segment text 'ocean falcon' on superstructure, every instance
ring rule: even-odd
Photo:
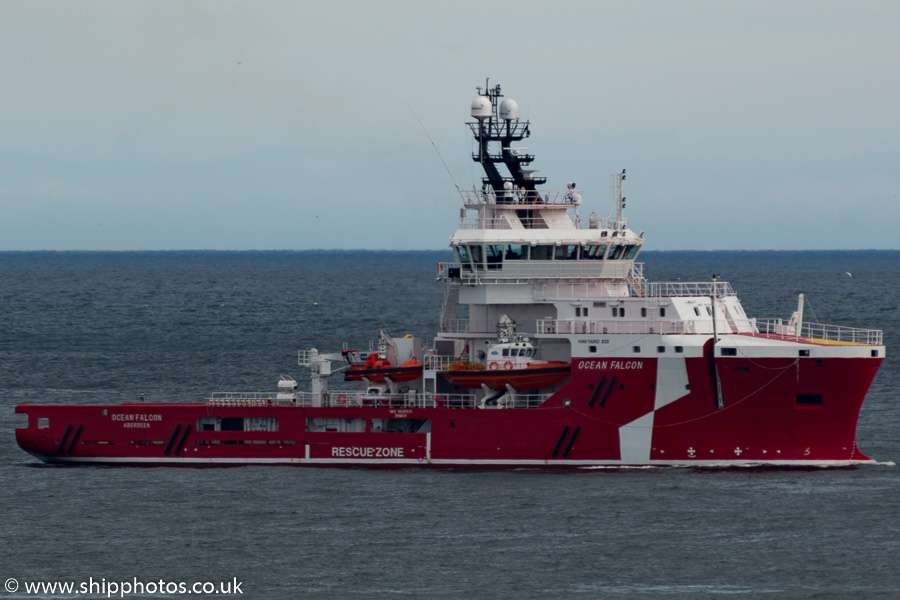
[[[413,336],[395,337],[382,331],[367,352],[348,347],[326,353],[310,347],[299,352],[298,364],[309,369],[309,388],[301,391],[295,379],[282,378],[275,392],[226,392],[214,394],[204,402],[128,403],[117,405],[19,405],[15,411],[28,414],[28,426],[15,431],[20,446],[46,462],[199,466],[204,465],[283,464],[314,466],[533,468],[766,465],[787,466],[834,466],[873,462],[856,447],[856,423],[864,397],[886,354],[881,331],[806,322],[802,295],[790,319],[748,318],[730,284],[724,281],[650,282],[636,260],[645,239],[628,228],[624,215],[624,169],[611,177],[612,209],[605,218],[592,211],[585,222],[581,219],[582,193],[573,182],[558,192],[541,189],[547,180],[529,168],[535,157],[519,144],[530,135],[530,122],[520,120],[517,105],[496,87],[478,88],[469,125],[478,147],[472,157],[486,174],[473,190],[462,192],[462,218],[450,241],[454,262],[438,264],[438,278],[445,286],[439,331],[431,344]]]

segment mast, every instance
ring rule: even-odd
[[[537,197],[536,186],[546,183],[546,178],[533,176],[534,170],[523,168],[534,160],[534,156],[523,152],[524,148],[516,148],[512,145],[530,136],[530,121],[520,121],[518,104],[512,99],[503,99],[500,85],[496,85],[492,88],[488,87],[486,82],[486,88],[483,93],[481,87],[476,87],[478,95],[472,104],[472,115],[478,122],[468,123],[479,146],[478,154],[473,156],[473,160],[481,165],[486,175],[482,181],[483,187],[490,186],[500,199],[506,191],[524,191],[533,198]],[[509,172],[509,176],[504,177],[496,166],[502,163]],[[491,144],[499,144],[499,148],[492,149]]]

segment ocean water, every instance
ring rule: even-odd
[[[405,470],[396,471],[311,469],[285,467],[213,469],[46,467],[15,445],[15,404],[119,402],[144,396],[153,400],[200,400],[210,392],[272,390],[281,374],[306,381],[295,351],[310,346],[334,350],[343,341],[365,349],[381,330],[430,338],[437,328],[443,287],[434,281],[436,262],[449,260],[443,252],[280,252],[0,253],[0,576],[8,598],[121,597],[120,582],[239,583],[240,596],[254,598],[484,598],[488,599],[599,598],[897,598],[900,592],[900,467],[900,409],[897,405],[900,373],[894,354],[900,346],[900,252],[645,252],[645,275],[652,280],[707,280],[714,272],[734,285],[749,316],[788,318],[801,291],[809,298],[806,316],[827,323],[883,329],[889,354],[864,404],[857,432],[862,451],[885,464],[837,470],[732,469],[728,470],[666,469],[489,472]],[[94,593],[27,592],[33,582],[95,583]],[[124,597],[160,598],[148,590]]]

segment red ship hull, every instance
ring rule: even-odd
[[[715,358],[716,379],[707,357],[697,356],[666,364],[666,359],[616,360],[574,359],[570,380],[538,407],[495,410],[474,406],[456,408],[435,397],[402,407],[304,406],[287,403],[233,400],[198,403],[133,403],[97,406],[19,405],[15,412],[28,413],[28,426],[15,431],[20,447],[46,462],[170,466],[220,466],[262,464],[329,466],[481,468],[545,468],[664,465],[725,466],[766,464],[784,466],[835,466],[871,462],[856,446],[855,430],[862,399],[884,358]],[[265,431],[204,431],[205,425],[217,419],[245,423],[264,421],[275,426]]]

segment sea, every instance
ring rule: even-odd
[[[281,375],[308,383],[308,373],[296,363],[299,349],[368,348],[380,331],[432,338],[437,329],[443,289],[435,277],[437,263],[451,260],[447,252],[316,251],[250,252],[0,252],[0,579],[5,583],[0,598],[82,598],[241,597],[267,599],[454,599],[807,598],[900,598],[900,366],[900,251],[644,252],[645,276],[652,281],[708,281],[715,273],[734,286],[749,316],[788,318],[804,292],[807,320],[883,330],[888,354],[862,408],[857,435],[860,449],[879,464],[834,469],[688,468],[474,471],[331,469],[286,467],[192,468],[48,467],[18,448],[13,430],[24,421],[13,409],[19,403],[114,403],[137,400],[197,401],[219,391],[273,391]]]

